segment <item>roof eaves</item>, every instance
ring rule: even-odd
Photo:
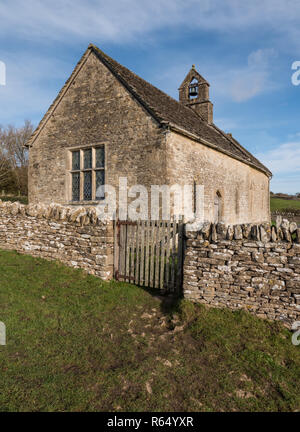
[[[263,164],[262,166],[257,165],[250,161],[247,161],[244,159],[235,154],[228,151],[196,135],[170,122],[164,121],[162,121],[162,125],[171,129],[180,134],[190,138],[215,150],[233,158],[258,170],[269,176],[271,175],[272,177],[272,173],[268,170],[264,168]],[[270,175],[267,174],[269,173]]]
[[[214,124],[210,125],[215,129],[221,134],[228,140],[236,146],[245,156],[249,160],[253,159],[257,161],[258,163],[257,165],[252,161],[252,165],[253,163],[255,166],[260,165],[265,171],[268,175],[268,176],[272,177],[272,172],[266,167],[257,159],[246,149],[233,137],[231,136],[229,137],[224,131],[219,128]]]

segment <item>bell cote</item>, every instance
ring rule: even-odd
[[[196,70],[194,64],[191,69],[182,83],[179,89],[179,101],[194,110],[205,122],[209,124],[213,123],[213,105],[209,99],[209,84]]]

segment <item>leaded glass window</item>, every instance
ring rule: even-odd
[[[84,172],[84,188],[83,190],[84,198],[82,199],[87,200],[91,200],[92,198],[92,171],[86,171],[88,172]]]
[[[96,157],[96,165],[95,163],[96,168],[104,168],[105,155],[104,150],[104,146],[102,146],[95,149]]]
[[[96,200],[100,200],[104,198],[103,188],[101,188],[105,183],[105,177],[104,170],[97,170],[96,173]]]
[[[74,173],[72,173],[72,201],[79,201],[80,199],[80,173],[78,172]]]
[[[86,149],[88,150],[84,150],[84,169],[91,169],[92,167],[92,149]]]
[[[73,151],[72,154],[72,169],[73,171],[78,170],[80,170],[80,151]]]
[[[105,184],[105,149],[103,145],[96,147],[92,147],[71,151],[71,168],[70,172],[71,180],[71,200],[75,202],[98,200],[104,199],[105,196],[100,187]]]

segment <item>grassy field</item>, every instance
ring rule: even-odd
[[[291,411],[300,410],[300,348],[292,345],[291,334],[277,323],[270,323],[256,318],[245,312],[234,312],[197,306],[182,300],[174,302],[170,297],[160,297],[133,285],[114,282],[106,283],[79,270],[71,269],[57,263],[9,252],[0,251],[0,319],[7,325],[7,346],[0,346],[0,411],[200,411]]]
[[[271,211],[287,209],[292,210],[294,209],[299,210],[300,208],[300,199],[299,201],[293,200],[289,200],[277,198],[272,198],[271,197],[270,202]]]
[[[16,197],[10,196],[0,196],[0,199],[3,201],[8,201],[15,202],[17,201],[23,204],[28,204],[28,197],[26,196],[14,196]]]

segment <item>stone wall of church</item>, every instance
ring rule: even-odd
[[[252,223],[268,222],[270,218],[269,197],[269,179],[265,174],[241,162],[191,139],[171,131],[167,136],[167,177],[170,184],[191,184],[195,181],[198,185],[204,185],[204,214],[205,220],[214,221],[214,203],[217,192],[221,197],[221,221],[227,224]]]
[[[105,144],[105,183],[118,188],[119,177],[127,177],[129,186],[136,184],[148,186],[152,184],[165,184],[165,136],[157,126],[156,122],[149,114],[129,93],[92,52],[82,60],[82,67],[71,83],[60,102],[38,137],[30,150],[29,167],[29,202],[49,204],[54,202],[69,206],[70,175],[67,171],[68,167],[68,158],[72,149]]]

